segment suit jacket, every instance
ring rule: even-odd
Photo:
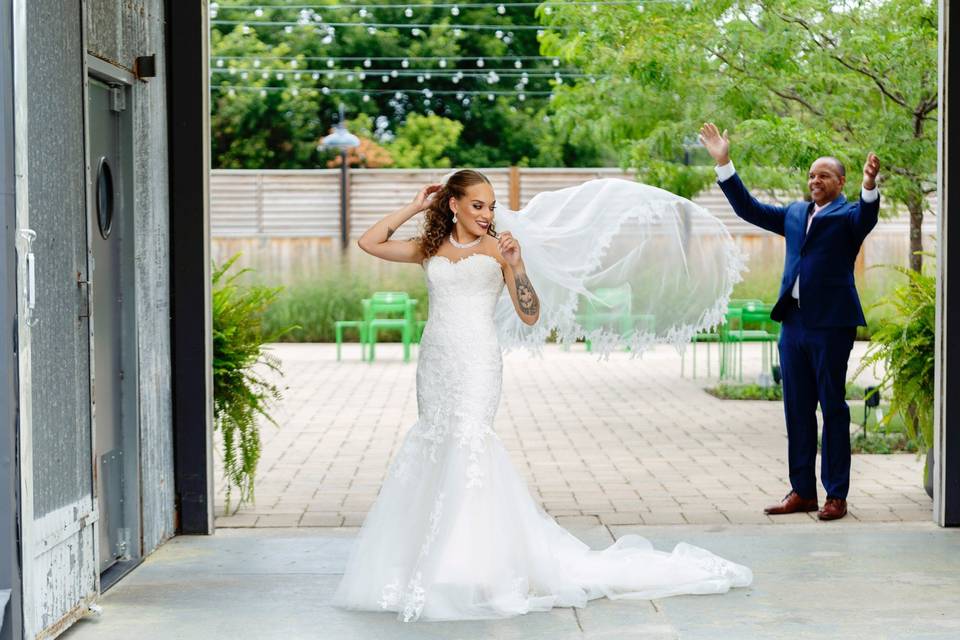
[[[719,184],[736,214],[745,221],[785,237],[786,253],[780,293],[771,313],[771,319],[782,321],[794,282],[799,274],[800,311],[804,325],[809,328],[866,326],[866,322],[854,282],[854,264],[863,240],[878,222],[879,198],[872,202],[850,202],[842,195],[819,211],[813,219],[808,233],[806,229],[809,211],[815,206],[812,202],[798,201],[784,207],[762,204],[752,197],[737,174]]]

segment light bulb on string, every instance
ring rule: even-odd
[[[401,66],[404,68],[408,68],[410,63],[408,59],[403,59],[401,62]]]
[[[314,72],[311,74],[311,78],[314,80],[318,80],[320,77],[320,73],[316,72]]]
[[[455,28],[453,31],[454,36],[456,37],[460,37],[463,35],[463,31],[459,28]]]
[[[361,80],[365,80],[366,78],[366,73],[364,72],[360,72],[358,75],[359,79]]]
[[[368,34],[373,35],[377,33],[377,29],[375,27],[371,26],[370,25],[367,29]]]
[[[363,61],[363,66],[367,68],[370,68],[372,64],[372,61],[368,58]]]
[[[391,77],[396,78],[398,77],[398,71],[394,69],[395,70],[391,70],[390,75]]]
[[[262,98],[267,96],[267,91],[263,89],[261,89],[259,93],[260,97],[262,97]]]
[[[451,9],[451,14],[454,16],[458,16],[460,15],[460,11],[459,7],[455,5]]]
[[[335,65],[335,61],[332,59],[328,59],[326,63],[326,66],[329,68],[333,68]]]
[[[363,102],[368,102],[370,101],[370,97],[369,94],[364,94],[362,97]]]
[[[297,68],[299,64],[298,60],[294,60],[296,59],[290,61],[290,67],[295,69]]]
[[[240,75],[241,79],[246,80],[248,79],[249,75],[250,74],[246,71],[242,71]]]
[[[335,77],[335,73],[332,71],[328,71],[326,75],[327,79],[331,79],[331,80]]]
[[[560,64],[560,62],[558,58],[554,58],[552,61],[553,66],[558,67]]]
[[[229,70],[229,74],[232,76],[236,75],[237,71],[237,69],[235,68],[230,68]]]
[[[299,89],[295,87],[291,89],[291,94],[294,96],[298,96],[299,94]]]
[[[424,76],[422,75],[418,75],[417,78],[418,83],[423,83],[424,81]]]
[[[361,7],[358,12],[360,17],[365,18],[368,14],[368,10],[367,12],[366,8]]]
[[[348,82],[352,82],[354,79],[354,74],[350,73],[351,74],[347,74],[346,78]]]
[[[224,62],[223,59],[217,59],[216,64],[216,65],[218,68],[222,68],[224,66]]]
[[[596,4],[592,4],[591,7],[591,11],[595,13],[598,11],[598,8]]]
[[[257,17],[262,17],[264,13],[263,9],[259,7],[254,11],[254,15]]]
[[[488,95],[488,99],[489,101],[493,101],[495,99],[495,95],[491,93],[489,94]]]
[[[250,27],[245,24],[241,26],[241,30],[242,34],[247,35],[250,33]]]
[[[481,68],[485,66],[485,62],[483,58],[478,58],[476,62],[476,66]]]
[[[413,16],[413,12],[412,8],[408,7],[404,10],[404,13],[405,17],[410,18]]]
[[[322,38],[321,42],[324,44],[328,44],[332,43],[333,39],[331,35],[327,35]]]
[[[499,4],[497,7],[497,13],[501,15],[505,14],[506,10],[505,6],[503,4]]]
[[[261,73],[261,78],[266,80],[267,79],[269,78],[269,73],[265,71]]]
[[[411,35],[416,36],[421,36],[423,32],[418,28],[413,28],[411,31]]]
[[[253,61],[253,65],[255,68],[259,68],[260,67],[262,63],[260,59],[259,58],[255,58]]]
[[[329,95],[330,93],[330,88],[326,86],[323,86],[321,90],[321,92],[325,95]]]
[[[548,5],[547,4],[544,8],[544,13],[547,15],[551,15],[552,13],[552,8]]]
[[[293,32],[293,27],[289,25],[288,25],[284,27],[284,29],[285,33],[290,34]]]
[[[518,69],[521,69],[523,65],[522,61],[520,60],[516,60],[514,63],[514,67]]]
[[[298,72],[293,75],[294,80],[298,80],[297,81],[301,80],[302,74]]]
[[[231,96],[235,96],[236,94],[236,93],[235,89],[231,88],[230,90],[229,88],[228,95]]]
[[[387,83],[389,81],[389,77],[387,75],[383,75],[382,74],[381,79],[383,83]]]

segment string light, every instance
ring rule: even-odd
[[[499,30],[505,25],[476,24],[418,23],[405,24],[401,23],[336,22],[324,22],[328,27],[328,32],[330,27],[356,27],[410,29],[418,28],[423,29],[453,29],[455,35],[465,30]],[[263,27],[309,26],[300,22],[278,21],[262,21],[226,20],[217,19],[209,21],[211,24],[229,26],[235,26],[240,25],[244,34],[249,34],[250,26]],[[530,30],[543,31],[543,27],[536,25],[511,25],[511,28],[518,30]],[[550,29],[565,31],[571,31],[575,27],[565,26],[556,26],[550,25]]]

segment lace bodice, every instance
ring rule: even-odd
[[[428,258],[424,264],[429,296],[429,314],[422,341],[421,351],[436,346],[455,353],[488,350],[497,345],[494,312],[504,286],[501,266],[497,260],[483,253],[475,253],[456,261],[437,255]]]

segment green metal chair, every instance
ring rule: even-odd
[[[580,311],[576,317],[579,324],[587,333],[603,325],[617,325],[622,336],[632,331],[636,321],[648,323],[653,316],[637,315],[631,314],[632,298],[632,290],[628,282],[620,286],[607,288],[598,288],[593,292],[596,299],[581,298]],[[591,340],[584,340],[588,352],[592,351]]]
[[[773,305],[760,301],[748,300],[743,302],[739,309],[739,317],[732,325],[730,331],[730,341],[736,343],[737,347],[735,356],[738,382],[743,380],[743,343],[762,343],[762,371],[766,372],[770,369],[770,365],[777,359],[776,343],[779,335],[780,325],[769,317]]]
[[[343,338],[343,330],[347,328],[354,328],[358,330],[361,347],[362,360],[366,362],[367,356],[367,345],[368,341],[366,321],[362,320],[340,320],[335,322],[335,334],[337,361],[341,361],[341,345]]]
[[[417,301],[404,292],[375,292],[370,298],[363,301],[364,319],[366,324],[369,349],[368,363],[375,361],[375,349],[379,330],[400,330],[403,346],[404,362],[410,362],[410,345],[415,340],[417,332],[417,324],[414,314]]]

